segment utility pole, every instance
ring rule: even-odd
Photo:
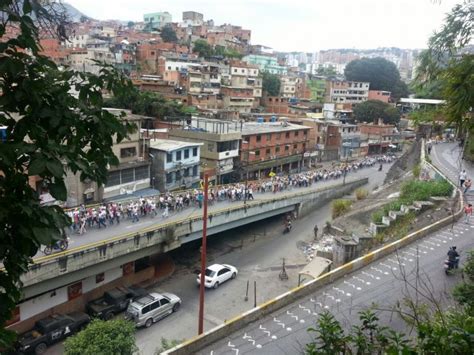
[[[199,316],[198,335],[202,334],[204,330],[203,328],[204,308],[204,301],[205,279],[206,262],[207,248],[207,224],[208,190],[208,175],[206,172],[204,175],[204,189],[203,222],[202,242],[201,255],[201,270],[200,281],[199,304]]]

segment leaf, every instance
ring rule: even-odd
[[[63,166],[60,161],[59,161],[55,159],[53,160],[51,160],[47,161],[46,166],[47,170],[55,177],[57,178],[61,178],[64,174],[64,171]]]
[[[43,156],[37,156],[37,158],[32,159],[29,165],[28,169],[28,173],[30,176],[37,175],[43,175],[44,172],[46,167],[46,162],[43,158]]]
[[[54,240],[52,230],[48,228],[37,227],[33,227],[32,230],[33,233],[35,238],[37,239],[40,244],[45,245],[49,245]]]
[[[57,200],[62,201],[66,201],[67,199],[67,191],[63,180],[61,179],[56,179],[56,181],[52,184],[48,185],[49,191],[52,196]]]

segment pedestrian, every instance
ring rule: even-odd
[[[162,214],[162,218],[167,218],[169,215],[169,209],[168,204],[166,204],[164,210]]]
[[[86,231],[87,233],[86,226],[86,219],[85,215],[82,215],[80,218],[80,227],[79,234],[81,235],[85,233]]]
[[[464,183],[464,194],[466,194],[469,190],[471,187],[472,183],[471,179],[467,179]]]
[[[468,224],[469,224],[469,220],[471,215],[472,215],[472,204],[469,203],[468,205],[464,207],[465,219],[465,223]]]
[[[427,145],[427,147],[428,155],[429,155],[431,154],[432,146],[431,140],[430,140]]]
[[[466,171],[463,169],[459,176],[460,184],[461,187],[463,187],[465,180],[466,182],[467,175]]]
[[[318,233],[318,227],[316,224],[314,227],[314,238],[317,239]]]

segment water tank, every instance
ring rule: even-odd
[[[276,122],[277,121],[277,117],[275,116],[271,116],[271,122]]]
[[[264,118],[262,117],[258,117],[257,119],[257,123],[263,123],[264,122]]]

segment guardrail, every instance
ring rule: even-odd
[[[426,162],[445,179],[452,184],[459,195],[459,210],[452,215],[412,233],[402,238],[343,265],[319,277],[289,291],[261,305],[231,319],[216,327],[200,335],[190,339],[177,346],[162,353],[168,355],[182,355],[194,353],[213,343],[223,339],[232,333],[241,329],[248,324],[276,311],[286,306],[296,300],[309,295],[324,286],[329,284],[386,256],[447,225],[460,218],[463,213],[463,196],[461,191],[437,168],[430,163]]]

